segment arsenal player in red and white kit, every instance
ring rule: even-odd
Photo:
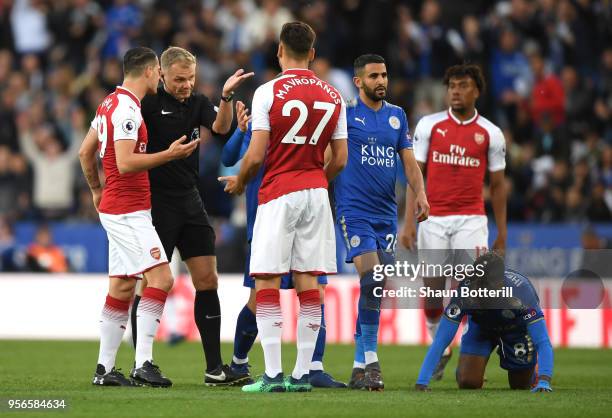
[[[261,380],[242,388],[247,392],[310,391],[309,369],[321,322],[321,314],[317,275],[336,274],[335,233],[327,190],[328,182],[342,170],[347,160],[347,133],[345,105],[337,89],[316,77],[307,67],[314,57],[313,46],[315,35],[311,27],[301,21],[284,24],[280,37],[278,57],[283,73],[277,78],[259,87],[254,94],[252,105],[252,139],[237,178],[221,178],[227,182],[226,190],[231,193],[242,193],[247,182],[258,170],[265,158],[265,170],[259,194],[259,203],[251,248],[250,272],[256,279],[256,319],[265,359],[265,374]],[[281,364],[282,317],[279,298],[280,277],[292,271],[300,303],[300,309],[297,325],[297,361],[291,376],[284,382]],[[329,144],[332,154],[330,162],[324,168],[324,153]]]
[[[161,387],[171,386],[172,382],[164,376],[153,362],[152,345],[163,310],[167,293],[172,287],[173,279],[162,244],[152,224],[149,180],[147,170],[173,160],[188,157],[197,146],[197,141],[184,144],[185,137],[178,139],[165,151],[147,155],[147,130],[140,111],[140,100],[148,93],[155,93],[160,79],[159,63],[156,54],[149,48],[140,47],[129,50],[124,57],[124,82],[100,104],[79,152],[82,169],[92,192],[94,203],[109,240],[109,290],[100,320],[101,336],[99,356],[93,384],[104,386],[131,386],[137,383]],[[129,380],[115,368],[115,359],[128,319],[128,308],[134,292],[136,280],[146,276],[147,284],[137,311],[138,335],[134,369]],[[96,155],[99,150],[107,184],[102,188],[98,175]]]
[[[486,252],[488,245],[488,231],[487,218],[484,207],[483,190],[485,175],[489,175],[490,196],[498,232],[492,249],[504,251],[507,233],[506,216],[506,195],[504,174],[505,164],[505,141],[501,129],[479,114],[475,107],[476,100],[484,90],[485,82],[480,67],[473,65],[466,64],[450,67],[445,74],[444,82],[447,87],[450,109],[423,117],[416,126],[413,144],[415,156],[427,180],[426,192],[431,207],[429,219],[419,224],[417,243],[420,259],[429,264],[443,265],[471,264],[477,255]],[[442,312],[442,299],[432,298],[425,301],[425,316],[430,337],[434,338]],[[414,200],[409,196],[406,212],[406,222],[400,238],[405,246],[411,249],[415,244]],[[425,285],[434,288],[444,288],[444,278],[425,277]],[[440,380],[445,365],[450,357],[448,350],[433,376]]]

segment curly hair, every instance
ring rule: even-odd
[[[486,84],[482,70],[480,66],[473,64],[458,64],[450,67],[446,70],[443,81],[444,85],[448,87],[449,83],[452,78],[461,78],[468,77],[472,79],[481,94],[486,90]]]

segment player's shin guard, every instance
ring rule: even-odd
[[[268,377],[273,378],[282,372],[281,357],[282,316],[280,304],[280,293],[278,289],[262,289],[257,292],[256,297],[256,318],[260,339],[264,353],[265,367],[265,372]]]
[[[107,295],[105,304],[102,311],[100,322],[100,330],[101,334],[100,343],[100,348],[98,360],[98,364],[102,364],[107,372],[111,372],[115,364],[116,355],[122,340],[128,320],[129,301],[122,301]]]
[[[253,345],[258,333],[257,322],[255,314],[245,305],[238,316],[236,327],[234,342],[233,362],[236,364],[243,364],[248,362],[248,354]]]
[[[146,287],[143,292],[142,297],[137,309],[137,329],[136,362],[136,368],[141,368],[146,361],[152,361],[153,355],[153,343],[161,318],[168,293],[158,288]]]
[[[299,293],[300,309],[297,324],[297,357],[295,367],[292,373],[293,379],[301,379],[304,375],[309,373],[310,365],[321,326],[321,309],[320,298],[318,289],[310,289]]]
[[[365,364],[370,364],[378,361],[377,352],[377,343],[380,315],[381,297],[379,292],[384,286],[384,281],[377,281],[373,279],[374,271],[368,271],[361,277],[360,284],[359,313],[359,317],[361,333],[361,339],[365,356]]]
[[[315,347],[310,368],[310,370],[323,370],[323,359],[326,341],[326,329],[324,311],[324,304],[321,304],[321,327],[317,338]]]

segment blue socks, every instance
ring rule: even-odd
[[[377,352],[378,333],[380,318],[380,308],[381,298],[374,296],[374,289],[378,288],[383,286],[383,282],[373,280],[373,271],[369,271],[362,276],[360,282],[361,289],[359,303],[359,312],[358,317],[359,325],[361,348],[363,352],[364,363],[367,365],[378,361]],[[356,349],[355,361],[358,362],[358,354]],[[359,360],[361,360],[361,353],[359,353]]]
[[[258,333],[256,318],[255,314],[245,305],[238,316],[234,342],[234,347],[233,362],[237,364],[243,364],[247,362],[248,358],[248,353],[253,345]]]
[[[356,320],[356,331],[354,336],[355,342],[355,352],[354,359],[353,368],[365,368],[365,355],[363,346],[362,341],[362,336],[361,332],[360,319],[359,314]]]

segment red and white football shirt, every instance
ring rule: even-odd
[[[490,121],[476,113],[472,119],[463,122],[458,119],[448,110],[423,117],[418,123],[415,130],[413,145],[416,160],[426,164],[427,186],[427,196],[431,207],[430,214],[434,216],[463,215],[485,215],[482,191],[486,169],[492,172],[503,170],[505,166],[505,141],[502,131]]]
[[[263,130],[271,132],[265,163],[265,171],[259,194],[259,206],[288,193],[315,188],[327,188],[328,183],[324,171],[324,152],[330,140],[347,138],[346,108],[341,96],[334,87],[316,77],[312,71],[305,69],[291,69],[283,72],[281,76],[262,85],[255,92],[252,104],[252,131]]]
[[[91,125],[98,133],[100,155],[106,179],[99,210],[101,213],[112,214],[122,214],[151,209],[149,180],[147,171],[132,173],[120,174],[117,166],[114,142],[118,140],[129,140],[134,141],[134,153],[145,154],[148,139],[146,126],[141,115],[140,101],[134,94],[124,87],[118,86],[114,92],[107,96],[99,106]]]

